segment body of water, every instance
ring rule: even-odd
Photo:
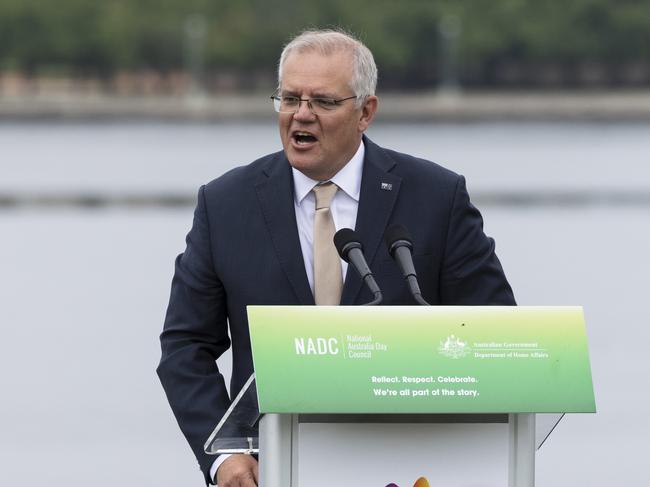
[[[174,125],[170,124],[60,125],[0,124],[0,198],[37,203],[0,205],[0,325],[2,332],[0,426],[0,456],[6,485],[30,485],[36,480],[52,486],[200,485],[201,476],[175,422],[154,372],[159,356],[158,334],[161,330],[175,257],[183,249],[193,210],[191,204],[156,206],[160,194],[195,195],[198,187],[228,169],[280,148],[276,126],[265,124]],[[476,197],[520,305],[584,305],[598,414],[566,417],[537,456],[537,486],[645,485],[649,481],[643,444],[650,429],[647,345],[650,340],[647,300],[650,236],[650,126],[641,124],[534,124],[499,123],[458,125],[376,125],[368,135],[381,145],[431,159],[467,176],[469,189]],[[110,205],[95,207],[38,203],[39,195],[151,195],[152,203],[144,206]],[[498,198],[512,193],[549,196],[530,200]],[[557,200],[556,195],[589,194],[590,198]],[[628,194],[635,198],[617,200],[599,196]],[[228,373],[229,357],[220,360]]]

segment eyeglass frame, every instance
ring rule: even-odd
[[[353,99],[358,99],[359,95],[355,95],[345,98],[337,99],[322,97],[318,97],[303,99],[296,96],[288,96],[284,97],[276,93],[270,96],[270,98],[273,102],[275,111],[278,113],[289,113],[296,114],[300,109],[302,102],[306,102],[309,110],[314,116],[326,115],[330,113],[334,113],[339,106],[341,106],[342,102]],[[335,103],[335,108],[332,109],[319,114],[314,111],[312,103],[315,100],[323,100]],[[299,104],[294,111],[280,111],[280,105],[283,98],[295,98]]]

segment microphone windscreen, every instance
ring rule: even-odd
[[[347,262],[348,261],[347,252],[349,250],[349,246],[346,250],[346,246],[351,243],[356,243],[359,247],[361,246],[360,241],[355,231],[349,228],[343,228],[336,232],[333,238],[334,243],[340,257]]]
[[[412,245],[412,238],[409,232],[403,225],[399,224],[392,224],[386,231],[384,235],[384,239],[386,244],[390,250],[394,243],[400,240],[405,241]]]

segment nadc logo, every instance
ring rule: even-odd
[[[298,355],[339,355],[339,349],[338,340],[333,337],[298,337],[294,339],[295,353]]]
[[[423,477],[420,477],[415,483],[412,487],[430,487],[430,485],[427,479]],[[398,484],[391,483],[386,486],[387,487],[400,487],[396,485]]]

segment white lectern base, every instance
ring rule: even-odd
[[[448,487],[531,487],[534,483],[534,448],[535,428],[533,414],[507,415],[337,415],[265,415],[260,424],[260,487],[330,487],[334,485],[353,485],[363,487],[384,487],[392,483],[402,487],[411,487],[419,477],[426,477],[432,486],[441,485]]]

